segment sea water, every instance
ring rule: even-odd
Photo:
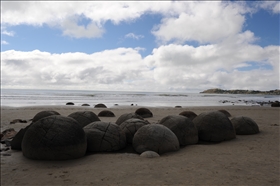
[[[211,106],[234,105],[239,105],[252,106],[259,105],[260,102],[279,101],[279,95],[274,95],[230,94],[205,94],[197,93],[175,92],[144,92],[122,91],[101,91],[79,90],[45,90],[23,89],[1,89],[1,106],[10,106],[14,107],[27,106],[60,105],[66,105],[67,102],[73,102],[76,106],[80,106],[86,103],[93,107],[99,103],[104,103],[107,107],[122,106],[130,106],[132,105],[152,107],[171,107],[180,106],[184,107],[191,106]]]

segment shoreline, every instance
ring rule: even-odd
[[[97,153],[87,154],[83,157],[75,160],[57,161],[41,161],[28,159],[23,156],[21,151],[10,150],[5,152],[11,155],[7,156],[1,155],[1,185],[5,186],[12,185],[274,185],[279,185],[279,167],[280,163],[279,144],[280,140],[279,129],[279,120],[280,108],[274,107],[235,106],[194,106],[178,108],[170,107],[145,107],[151,110],[154,116],[151,118],[144,118],[151,123],[155,123],[159,120],[168,115],[178,115],[181,111],[189,110],[199,114],[203,112],[225,109],[233,116],[246,116],[252,118],[259,125],[260,133],[253,135],[237,135],[235,139],[213,144],[198,144],[181,147],[179,151],[175,152],[166,153],[157,158],[144,158],[128,149],[125,149],[119,152],[105,153]],[[15,119],[32,119],[35,114],[43,110],[55,110],[65,117],[76,111],[88,110],[92,111],[96,114],[103,110],[110,110],[114,113],[116,117],[100,117],[101,121],[110,122],[115,122],[121,114],[134,112],[139,106],[119,106],[112,108],[97,108],[78,106],[47,106],[15,107],[1,107],[1,131],[7,128],[13,128],[17,131],[30,123],[22,123],[8,124]]]

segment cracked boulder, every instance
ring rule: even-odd
[[[98,117],[115,117],[115,115],[112,111],[108,110],[105,110],[101,111],[98,115]]]
[[[63,160],[74,159],[82,157],[85,155],[87,146],[86,136],[84,131],[79,125],[76,120],[71,118],[58,115],[53,115],[51,116],[45,117],[29,126],[28,130],[24,134],[21,146],[22,150],[24,156],[31,159],[46,160]]]
[[[144,118],[148,118],[153,117],[153,114],[149,109],[145,108],[139,108],[134,112]]]
[[[192,120],[198,115],[191,111],[184,111],[178,114],[186,117],[190,119],[191,120]]]
[[[210,112],[205,112],[198,115],[193,121],[196,126],[198,130],[198,134],[199,140],[213,142],[220,142],[222,141],[234,139],[236,136],[234,128],[231,122],[226,115],[219,111],[212,111]]]
[[[135,118],[130,118],[132,119],[129,119],[123,122],[120,126],[121,130],[125,133],[126,137],[127,143],[132,144],[132,142],[134,135],[137,131],[140,128],[145,125],[149,124],[149,122],[148,121]]]
[[[94,113],[90,111],[78,111],[76,112],[75,112],[69,115],[68,117],[70,117],[74,119],[79,123],[82,128],[87,125],[91,123],[96,121],[100,121],[99,117]]]
[[[142,117],[139,115],[135,113],[127,113],[123,114],[117,119],[116,124],[119,125],[125,121],[132,118],[136,118],[139,119],[144,120],[143,117]]]
[[[97,152],[116,151],[122,149],[126,146],[126,138],[125,134],[118,125],[108,122],[96,121],[98,122],[93,122],[89,124],[83,128],[86,134],[87,138],[87,151],[90,152]]]
[[[168,152],[175,151],[179,150],[180,147],[178,139],[174,133],[169,129],[163,125],[159,124],[150,124],[144,126],[137,130],[137,131],[134,136],[133,141],[133,146],[134,150],[140,154],[146,151],[153,151],[159,154],[162,154]]]
[[[169,128],[177,137],[181,146],[183,146],[195,144],[198,142],[198,131],[196,127],[192,121],[188,118],[184,116],[178,115],[170,115],[161,119],[159,123]]]
[[[237,135],[246,135],[255,134],[259,133],[259,128],[256,122],[252,119],[248,117],[240,116],[230,119],[235,129]]]
[[[39,112],[33,117],[32,121],[33,123],[45,117],[47,117],[53,115],[61,115],[57,112],[52,110],[46,110],[44,111]]]

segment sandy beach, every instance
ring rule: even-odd
[[[1,153],[1,186],[10,185],[250,185],[254,186],[269,185],[279,185],[280,166],[279,142],[280,109],[271,107],[235,106],[227,106],[225,107],[185,107],[181,108],[161,107],[148,107],[154,115],[152,118],[145,118],[151,123],[157,123],[159,120],[168,115],[178,115],[181,111],[189,110],[199,114],[206,111],[213,111],[221,109],[227,110],[232,116],[246,116],[252,118],[258,125],[260,130],[260,134],[250,135],[237,135],[236,139],[219,143],[211,144],[200,143],[195,145],[186,146],[175,152],[166,153],[156,158],[145,158],[134,152],[132,148],[127,148],[118,152],[108,153],[97,153],[87,154],[82,158],[64,161],[41,161],[28,159],[22,155],[21,151],[10,150]],[[97,114],[105,108],[98,108],[74,106],[38,106],[34,107],[1,107],[1,132],[9,128],[13,128],[17,131],[31,123],[23,123],[9,124],[12,120],[17,119],[30,120],[39,112],[45,110],[55,110],[65,117],[76,111],[89,110]],[[114,107],[105,109],[112,111],[117,117],[100,117],[101,121],[111,122],[115,122],[121,114],[134,112],[139,107],[135,106],[128,107]]]

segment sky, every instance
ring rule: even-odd
[[[274,1],[140,1],[136,2],[122,1],[65,1],[61,2],[47,1],[36,2],[28,1],[1,1],[1,88],[32,89],[98,90],[109,91],[132,91],[199,92],[211,88],[257,90],[270,90],[279,89],[279,44],[280,2]]]

